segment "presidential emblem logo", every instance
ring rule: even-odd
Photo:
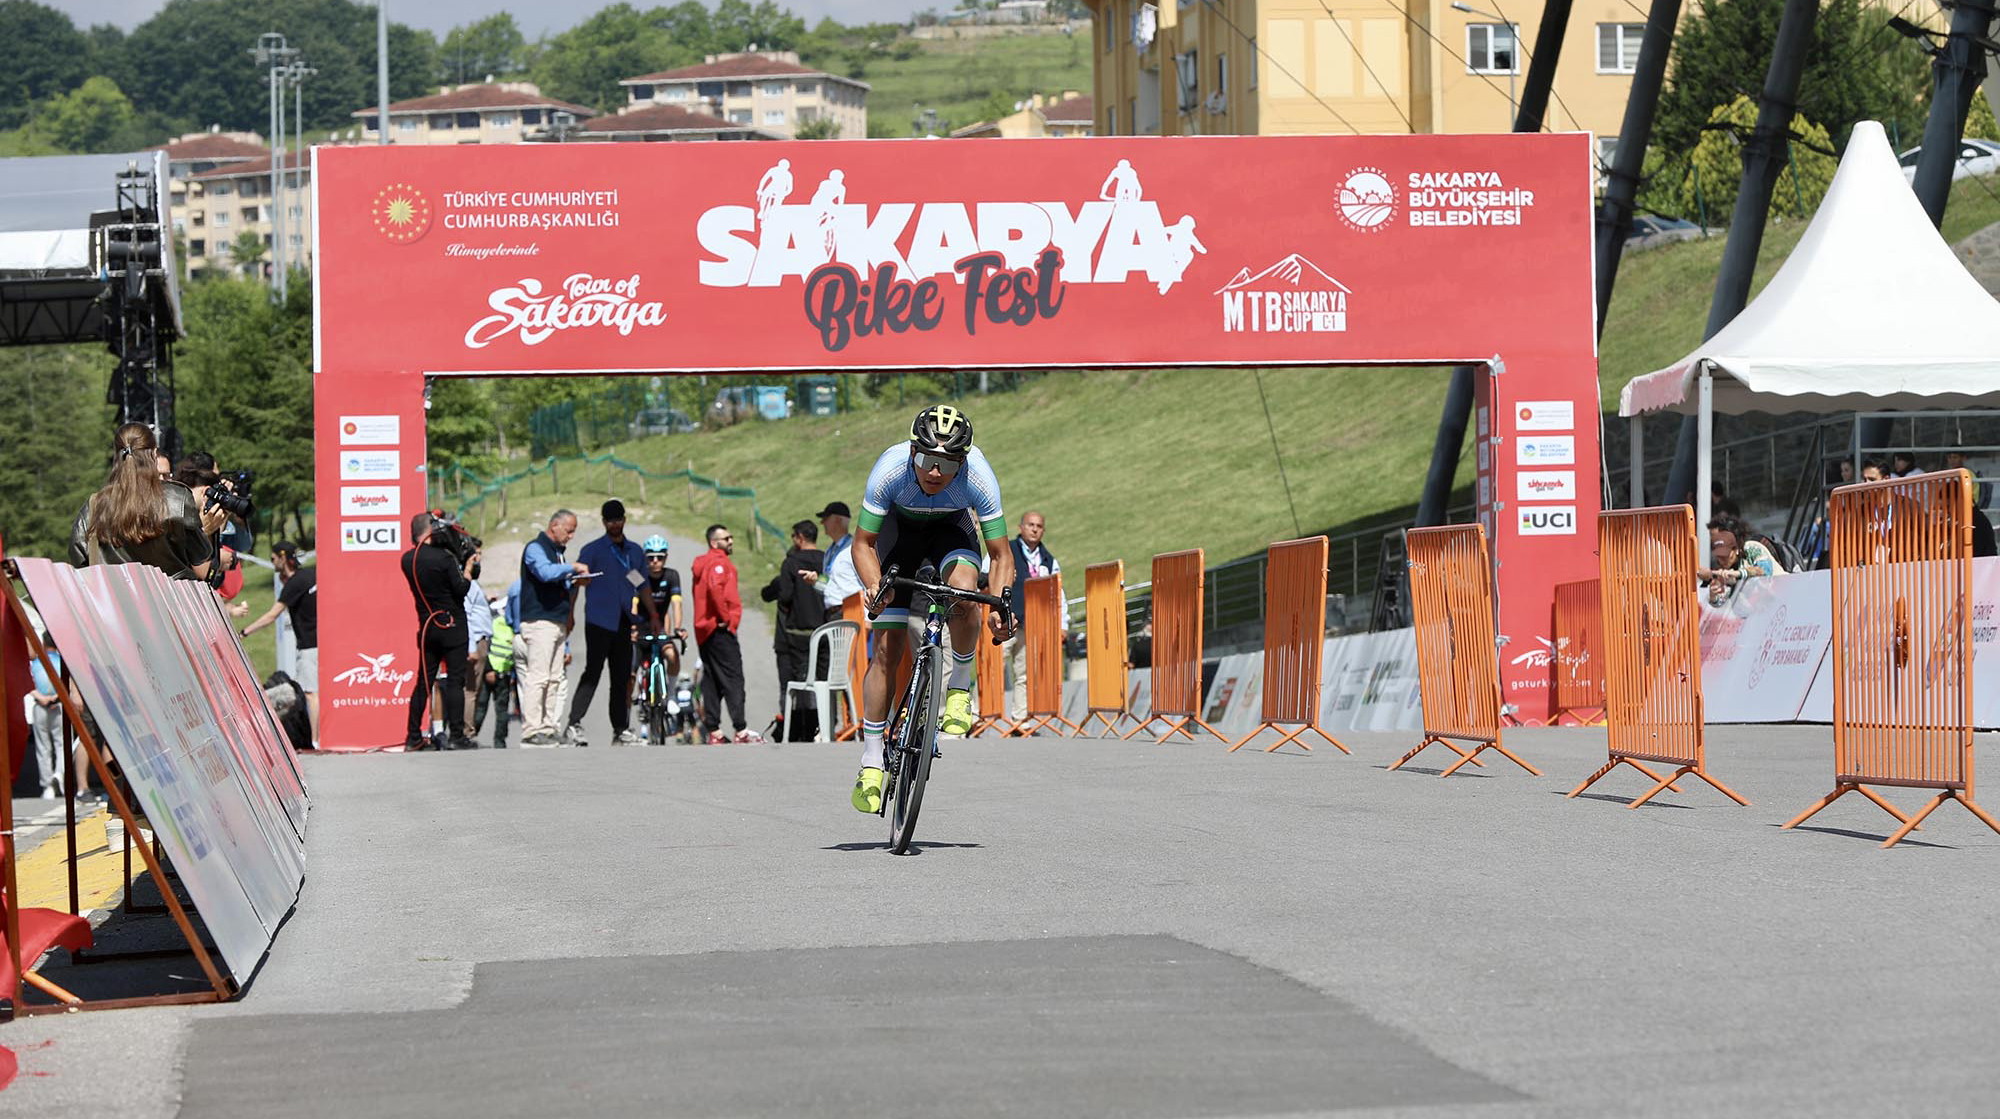
[[[431,217],[430,201],[417,187],[404,183],[395,183],[378,190],[371,206],[371,219],[378,232],[392,242],[404,245],[421,238],[429,228]]]

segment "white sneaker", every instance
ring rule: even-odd
[[[737,732],[734,742],[743,744],[762,743],[766,740],[762,734],[753,730],[745,729]]]
[[[59,798],[60,794],[55,784],[52,783],[43,785],[39,799],[48,800],[54,800]]]
[[[581,725],[572,723],[564,730],[561,740],[563,744],[571,746],[582,747],[587,746],[588,742],[583,729]]]
[[[613,741],[615,745],[637,745],[644,744],[645,740],[644,736],[628,728],[628,729],[618,732]]]

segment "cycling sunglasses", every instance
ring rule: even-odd
[[[920,473],[935,470],[947,479],[954,477],[964,465],[964,459],[921,451],[916,451],[913,456],[914,467]]]

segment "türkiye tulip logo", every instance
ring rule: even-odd
[[[429,228],[431,217],[431,206],[426,196],[414,186],[404,183],[396,183],[383,187],[376,195],[371,207],[371,218],[377,231],[390,241],[400,244],[410,243],[422,237]]]

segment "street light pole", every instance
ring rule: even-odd
[[[1503,16],[1475,8],[1458,0],[1454,0],[1450,7],[1462,12],[1496,20],[1508,29],[1510,34],[1509,85],[1508,91],[1509,101],[1508,116],[1509,128],[1513,127],[1517,112],[1518,101],[1516,86],[1521,50],[1518,25]]]
[[[377,78],[378,108],[377,120],[378,130],[378,143],[384,145],[389,144],[389,74],[387,54],[387,29],[386,0],[377,0],[377,43],[378,55]]]
[[[268,32],[259,36],[258,46],[250,51],[257,62],[266,67],[266,79],[269,86],[269,139],[271,155],[269,190],[272,203],[271,218],[272,237],[273,289],[282,291],[283,272],[278,263],[281,246],[279,235],[280,212],[279,207],[283,143],[283,107],[282,86],[284,65],[299,52],[286,45],[286,37],[280,33]]]

